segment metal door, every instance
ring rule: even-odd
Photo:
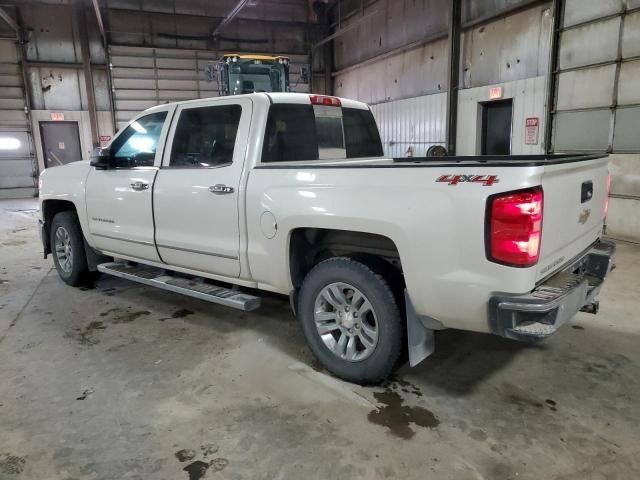
[[[40,127],[45,168],[60,166],[72,162],[82,160],[78,124],[77,122],[67,121],[49,121],[45,122],[40,122]]]
[[[483,104],[482,146],[482,155],[511,155],[512,118],[513,114],[513,101],[511,99]]]

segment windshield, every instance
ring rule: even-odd
[[[262,92],[284,92],[288,91],[288,83],[287,66],[275,60],[239,59],[235,62],[228,63],[229,73],[229,89],[231,95],[235,95]]]

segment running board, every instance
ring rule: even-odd
[[[141,264],[135,265],[117,262],[99,264],[97,267],[100,272],[166,290],[245,311],[250,311],[259,308],[261,304],[261,298],[255,296],[207,283],[201,278],[186,278],[171,276],[166,270]]]

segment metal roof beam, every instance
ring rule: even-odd
[[[99,0],[92,0],[92,2],[94,9],[98,26],[102,36],[103,41],[105,42],[107,41],[105,29],[103,21],[99,3]]]
[[[15,20],[11,17],[5,9],[0,7],[0,18],[6,22],[19,36],[21,30],[19,26]]]
[[[239,0],[235,7],[231,10],[215,29],[213,30],[212,35],[214,37],[218,36],[221,32],[229,23],[233,21],[238,14],[239,14],[249,1],[250,0]]]

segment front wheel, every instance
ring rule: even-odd
[[[61,279],[66,283],[72,286],[79,286],[85,284],[89,275],[85,253],[83,236],[79,222],[74,212],[70,211],[63,211],[55,215],[51,224],[50,235],[50,243],[52,250],[55,267]]]
[[[361,263],[348,258],[338,257],[321,262],[308,273],[302,285],[298,301],[298,309],[305,337],[312,351],[325,368],[340,378],[354,383],[365,384],[377,383],[385,379],[392,371],[402,351],[403,330],[400,312],[391,289],[385,279]]]

